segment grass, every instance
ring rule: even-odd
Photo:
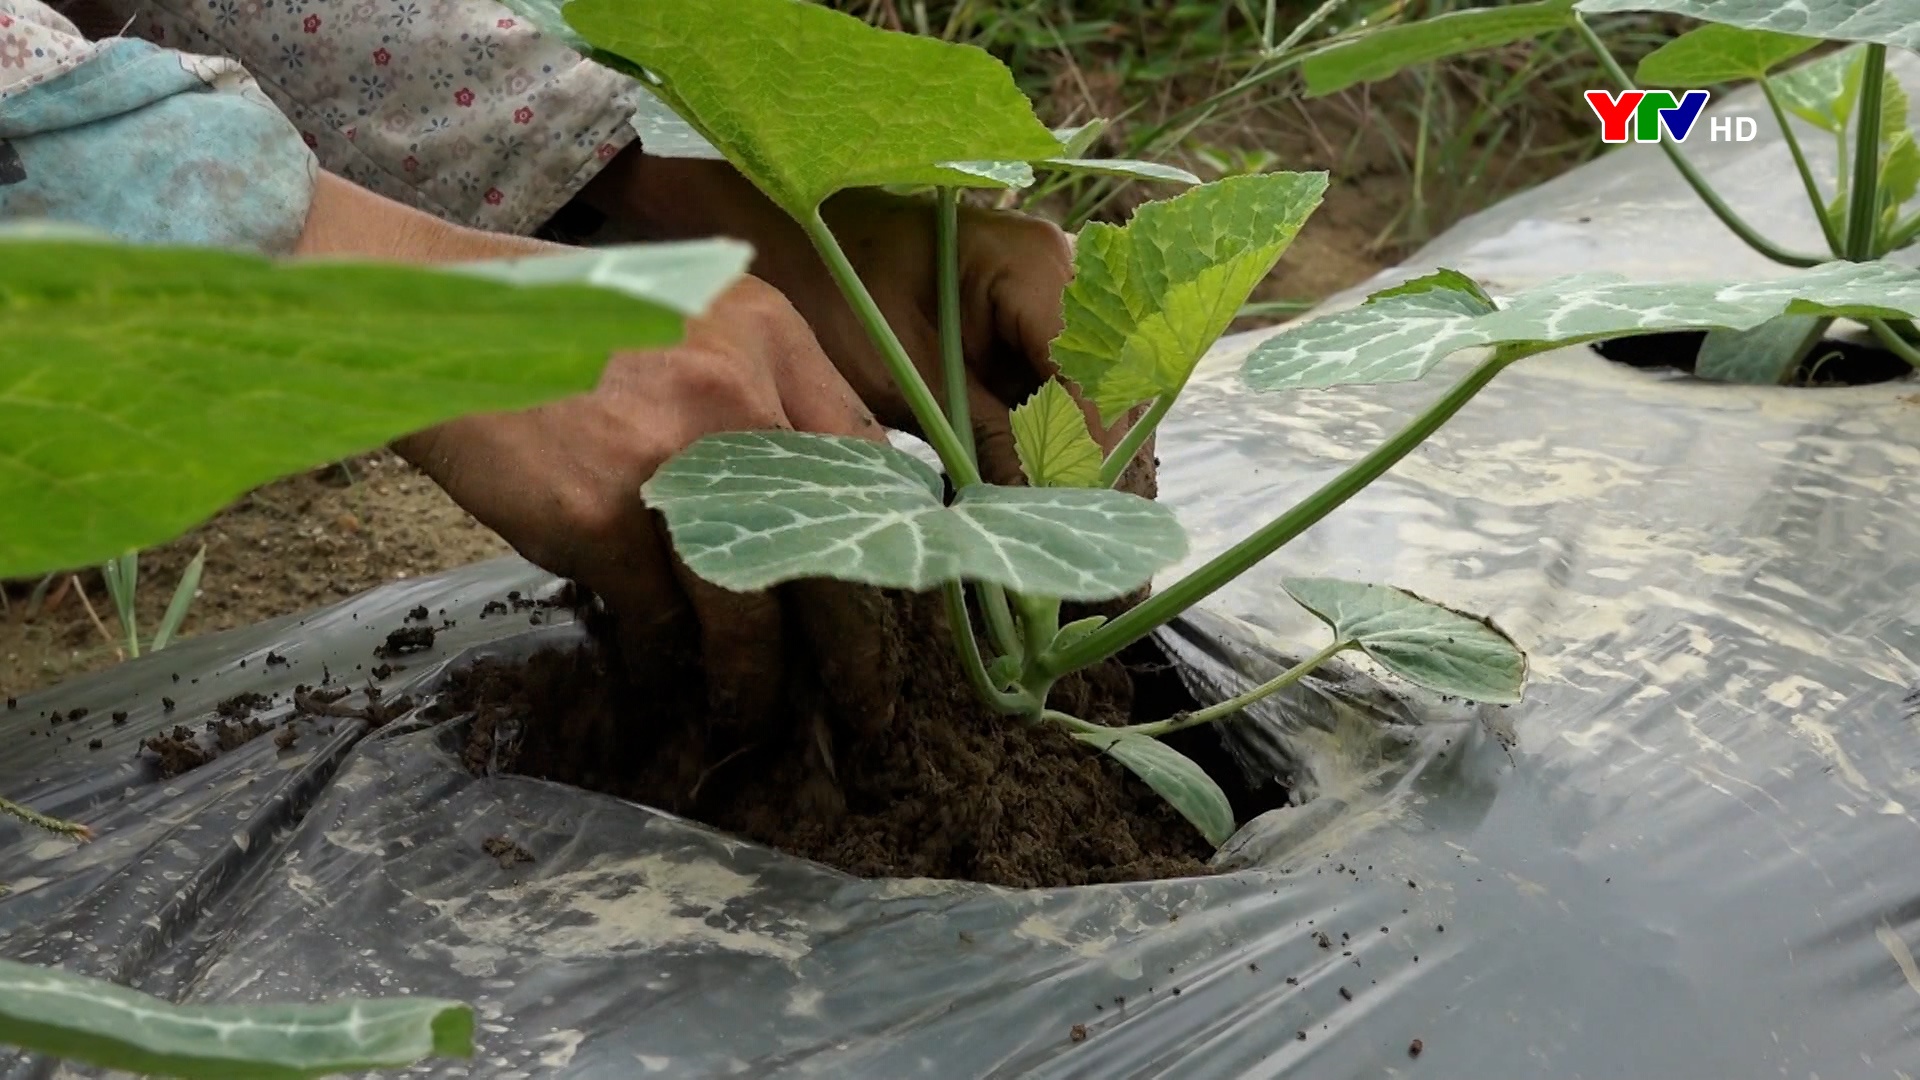
[[[1305,101],[1294,67],[1303,55],[1333,39],[1383,22],[1428,17],[1477,3],[1455,0],[829,0],[837,6],[881,26],[980,46],[1006,61],[1051,124],[1069,125],[1102,115],[1116,122],[1103,137],[1102,152],[1180,163],[1210,178],[1269,167],[1299,167],[1273,146],[1319,145],[1314,164],[1344,176],[1378,170],[1383,153],[1405,187],[1398,214],[1381,223],[1373,247],[1388,254],[1419,244],[1468,213],[1590,156],[1601,147],[1581,91],[1605,81],[1573,35],[1553,37],[1431,68],[1321,101]],[[1090,219],[1123,218],[1133,203],[1123,181],[1078,178],[1045,184],[1028,194],[1028,205],[1041,204],[1071,229]],[[1609,41],[1629,64],[1658,44],[1662,22],[1630,16],[1607,26]]]

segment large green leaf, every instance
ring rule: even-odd
[[[803,0],[729,0],[719,12],[710,0],[573,0],[562,11],[569,24],[594,46],[640,66],[664,80],[664,95],[674,108],[789,213],[806,219],[825,198],[842,188],[896,185],[979,185],[982,177],[939,167],[942,162],[1032,161],[1059,155],[1061,144],[1036,118],[1005,66],[976,48],[877,29],[855,18]]]
[[[1134,180],[1174,183],[1189,186],[1196,186],[1202,183],[1200,178],[1187,170],[1153,162],[1131,159],[1051,158],[1033,163],[1039,170],[1082,175],[1098,175]]]
[[[1099,487],[1104,455],[1088,429],[1086,418],[1080,406],[1059,381],[1050,379],[1025,403],[1011,411],[1011,423],[1017,454],[1030,485],[1037,487]]]
[[[1769,82],[1784,106],[1789,112],[1831,134],[1839,135],[1846,130],[1857,95],[1864,62],[1864,48],[1857,46],[1832,53],[1783,73],[1771,76]]]
[[[1334,579],[1303,578],[1283,580],[1283,587],[1306,608],[1331,626],[1337,640],[1352,642],[1394,675],[1434,692],[1481,702],[1508,704],[1520,701],[1528,667],[1524,653],[1503,633],[1486,620],[1463,614],[1396,588]]]
[[[1051,345],[1054,361],[1083,389],[1109,423],[1136,404],[1182,388],[1196,364],[1233,319],[1253,288],[1265,277],[1322,198],[1327,182],[1325,173],[1276,173],[1228,179],[1140,207],[1125,227],[1090,223],[1076,241],[1075,276],[1064,298],[1064,329]]]
[[[557,259],[558,275],[537,260],[448,272],[345,262],[276,263],[239,254],[84,243],[0,242],[0,523],[0,579],[95,563],[172,538],[259,483],[366,450],[460,415],[532,406],[592,387],[612,350],[670,345],[682,334],[680,313],[697,311],[745,268],[749,250],[730,242],[616,250]],[[631,295],[560,282],[597,279]],[[506,280],[544,281],[537,288],[506,284]]]
[[[1520,355],[1582,342],[1662,331],[1723,328],[1747,331],[1781,314],[1897,318],[1920,314],[1920,272],[1886,262],[1831,263],[1782,278],[1758,282],[1637,283],[1615,275],[1581,275],[1548,283],[1516,296],[1495,311],[1477,310],[1472,298],[1455,288],[1456,310],[1429,292],[1385,297],[1289,328],[1256,346],[1242,370],[1250,385],[1261,390],[1299,389],[1419,379],[1443,358],[1467,348],[1500,345]]]
[[[1642,85],[1671,89],[1705,87],[1743,80],[1764,78],[1771,70],[1819,45],[1819,39],[1708,23],[1666,43],[1640,61],[1634,80]]]
[[[1571,26],[1572,0],[1541,0],[1532,3],[1506,4],[1460,10],[1429,19],[1393,25],[1313,53],[1304,59],[1301,66],[1310,97],[1330,94],[1358,84],[1385,79],[1409,67],[1529,39]]]
[[[1149,500],[1110,490],[973,486],[963,489],[952,507],[941,504],[942,479],[929,465],[886,444],[785,431],[710,435],[669,461],[642,489],[648,504],[665,514],[676,551],[695,574],[728,589],[749,592],[799,578],[827,578],[922,591],[955,579],[993,583],[1032,595],[1077,600],[1109,599],[1134,590],[1186,553],[1186,537],[1171,512]]]
[[[1697,355],[1695,373],[1700,378],[1718,381],[1759,385],[1778,385],[1788,382],[1831,321],[1817,316],[1781,315],[1746,330],[1715,329],[1709,332]]]
[[[1235,824],[1230,803],[1222,790],[1197,763],[1158,740],[1138,735],[1123,735],[1094,732],[1075,732],[1075,739],[1112,756],[1145,782],[1193,824],[1216,849],[1233,835]]]
[[[1706,22],[1839,41],[1873,42],[1910,49],[1920,49],[1920,4],[1913,0],[1748,0],[1578,0],[1577,9],[1583,13],[1634,12],[1663,12],[1691,17]]]
[[[471,1057],[474,1016],[468,1005],[433,999],[348,1000],[318,1005],[180,1006],[104,981],[0,959],[0,1042],[102,1067],[136,1073],[222,1080],[287,1080],[410,1065],[430,1056]]]

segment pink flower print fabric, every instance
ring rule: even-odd
[[[454,222],[495,231],[530,234],[568,202],[635,135],[629,122],[643,88],[543,35],[493,0],[104,0],[134,35],[165,46],[240,60],[297,128],[324,168],[379,193]]]

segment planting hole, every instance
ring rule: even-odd
[[[1815,389],[1867,385],[1894,381],[1912,373],[1914,369],[1902,359],[1875,345],[1826,337],[1794,373],[1790,386]],[[1600,357],[1639,369],[1665,368],[1693,373],[1700,348],[1707,335],[1702,331],[1679,331],[1600,341],[1590,346]]]

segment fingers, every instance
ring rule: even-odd
[[[884,428],[827,356],[811,333],[802,333],[786,344],[777,375],[782,408],[790,425],[796,430],[885,441]]]
[[[879,589],[824,579],[795,581],[781,588],[799,635],[813,647],[812,656],[833,713],[859,737],[871,736],[885,729],[892,719],[904,679],[903,659],[893,654],[888,643],[897,637],[885,595]]]
[[[988,483],[1005,486],[1022,486],[1027,482],[1019,461],[1012,430],[1010,406],[1000,395],[989,389],[977,377],[969,376],[969,403],[978,461],[982,476]]]

